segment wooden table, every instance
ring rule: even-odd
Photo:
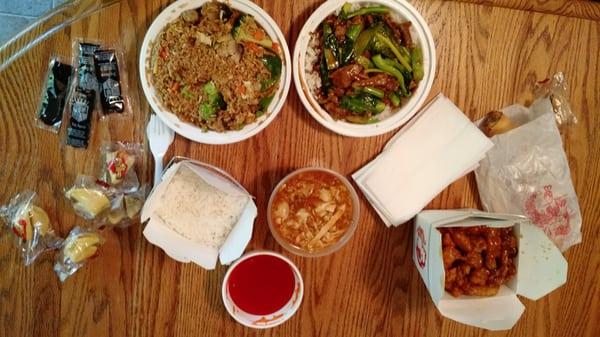
[[[597,336],[600,325],[600,227],[596,225],[600,214],[600,113],[600,5],[585,1],[551,0],[482,0],[465,2],[412,0],[431,26],[438,52],[438,71],[430,97],[442,91],[474,120],[488,111],[517,102],[524,104],[532,101],[532,83],[562,69],[569,80],[573,108],[579,120],[564,139],[571,170],[584,219],[583,242],[565,253],[569,263],[568,284],[536,302],[522,299],[527,310],[512,331],[492,333],[459,324],[442,317],[435,308],[413,264],[411,243],[412,223],[391,230],[385,227],[365,199],[361,196],[361,221],[354,237],[339,253],[312,260],[291,256],[303,274],[306,287],[304,301],[297,315],[280,327],[265,331],[252,331],[232,321],[221,303],[220,288],[226,267],[208,272],[194,265],[177,263],[143,239],[141,225],[109,233],[102,254],[62,285],[53,274],[53,254],[42,255],[34,265],[24,269],[21,259],[5,234],[0,243],[0,337],[85,336],[391,336]],[[0,202],[4,203],[15,193],[26,188],[36,189],[62,236],[79,222],[61,194],[77,172],[91,173],[97,145],[107,139],[141,141],[149,110],[137,82],[137,54],[147,27],[169,1],[123,0],[71,25],[28,50],[0,74]],[[217,165],[235,176],[256,198],[259,212],[249,249],[282,250],[269,233],[265,215],[266,203],[274,185],[293,169],[310,165],[329,167],[348,176],[378,154],[392,133],[367,139],[354,139],[331,134],[306,113],[293,88],[279,117],[264,132],[242,143],[224,146],[200,145],[178,136],[168,155],[182,155]],[[125,48],[131,97],[136,111],[124,119],[98,122],[89,151],[75,151],[60,146],[62,137],[34,128],[32,120],[39,98],[45,64],[51,52],[70,55],[71,41],[79,37],[100,40],[104,44],[119,44]],[[259,4],[276,19],[292,48],[302,25],[322,0],[281,1],[258,0]],[[434,210],[480,206],[472,173],[453,184],[427,205]],[[24,37],[44,31],[49,25],[78,12],[73,10],[29,31]],[[11,55],[24,44],[18,41],[0,54]],[[151,159],[139,169],[146,182]],[[88,0],[88,5],[103,1]]]

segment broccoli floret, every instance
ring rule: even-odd
[[[249,15],[243,14],[238,18],[234,24],[231,32],[236,42],[252,42],[269,49],[273,49],[273,41],[263,32],[257,26],[253,18]],[[261,38],[257,38],[257,36],[264,36]]]
[[[205,120],[208,120],[215,117],[218,110],[224,110],[228,107],[222,95],[218,90],[214,82],[210,81],[205,84],[202,89],[207,98],[200,105],[199,109],[200,117]]]

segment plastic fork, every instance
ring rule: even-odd
[[[163,159],[170,145],[174,139],[174,131],[167,127],[161,119],[154,114],[153,113],[147,126],[146,132],[149,142],[150,149],[154,158],[155,164],[153,185],[156,186],[161,180],[163,168]]]

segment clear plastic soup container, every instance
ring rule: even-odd
[[[287,250],[297,255],[308,257],[318,257],[328,255],[338,250],[348,242],[353,235],[359,222],[360,214],[360,208],[358,196],[355,189],[345,177],[334,171],[328,169],[315,167],[307,167],[292,172],[282,179],[277,185],[272,192],[268,203],[267,214],[268,223],[271,233],[277,242]],[[345,185],[349,192],[352,200],[353,214],[352,222],[346,232],[340,237],[338,241],[331,245],[319,250],[311,251],[298,247],[289,242],[280,235],[273,222],[271,215],[271,210],[273,199],[282,186],[290,179],[301,173],[315,171],[328,173],[336,177]]]

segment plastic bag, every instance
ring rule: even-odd
[[[100,220],[108,211],[114,207],[113,202],[116,202],[116,193],[106,184],[90,176],[79,175],[72,187],[65,191],[65,196],[71,201],[73,208],[77,214],[87,220]]]
[[[139,181],[136,173],[135,166],[136,162],[140,160],[142,155],[142,146],[138,144],[120,142],[104,143],[100,148],[101,156],[100,171],[98,175],[99,179],[112,187],[119,192],[126,193],[136,192],[139,188]]]
[[[134,192],[126,194],[121,194],[115,204],[116,206],[110,211],[106,217],[107,224],[120,228],[124,228],[130,226],[135,219],[139,217],[142,208],[145,200],[145,186]]]
[[[502,111],[518,126],[508,132],[491,137],[495,145],[486,155],[475,172],[478,189],[484,209],[489,212],[522,214],[530,218],[534,224],[543,229],[559,248],[562,252],[581,241],[581,231],[582,219],[577,197],[572,182],[567,159],[563,147],[552,104],[549,98],[537,99],[529,109],[519,105],[507,107]]]
[[[57,257],[54,269],[61,282],[63,282],[80,268],[91,258],[95,257],[98,253],[98,249],[105,241],[104,239],[97,231],[84,229],[80,227],[74,227],[62,244],[60,251]]]
[[[568,85],[565,77],[562,72],[558,72],[550,79],[546,79],[537,83],[534,89],[534,96],[538,99],[548,98],[551,102],[553,111],[555,115],[557,125],[561,130],[566,126],[572,125],[577,123],[577,119],[571,109],[568,93]]]
[[[30,265],[39,255],[45,251],[55,249],[60,246],[62,240],[55,235],[48,215],[43,208],[39,207],[36,193],[31,191],[25,191],[16,195],[10,200],[8,205],[0,207],[0,215],[4,220],[6,225],[14,235],[14,241],[22,255],[26,266]]]

